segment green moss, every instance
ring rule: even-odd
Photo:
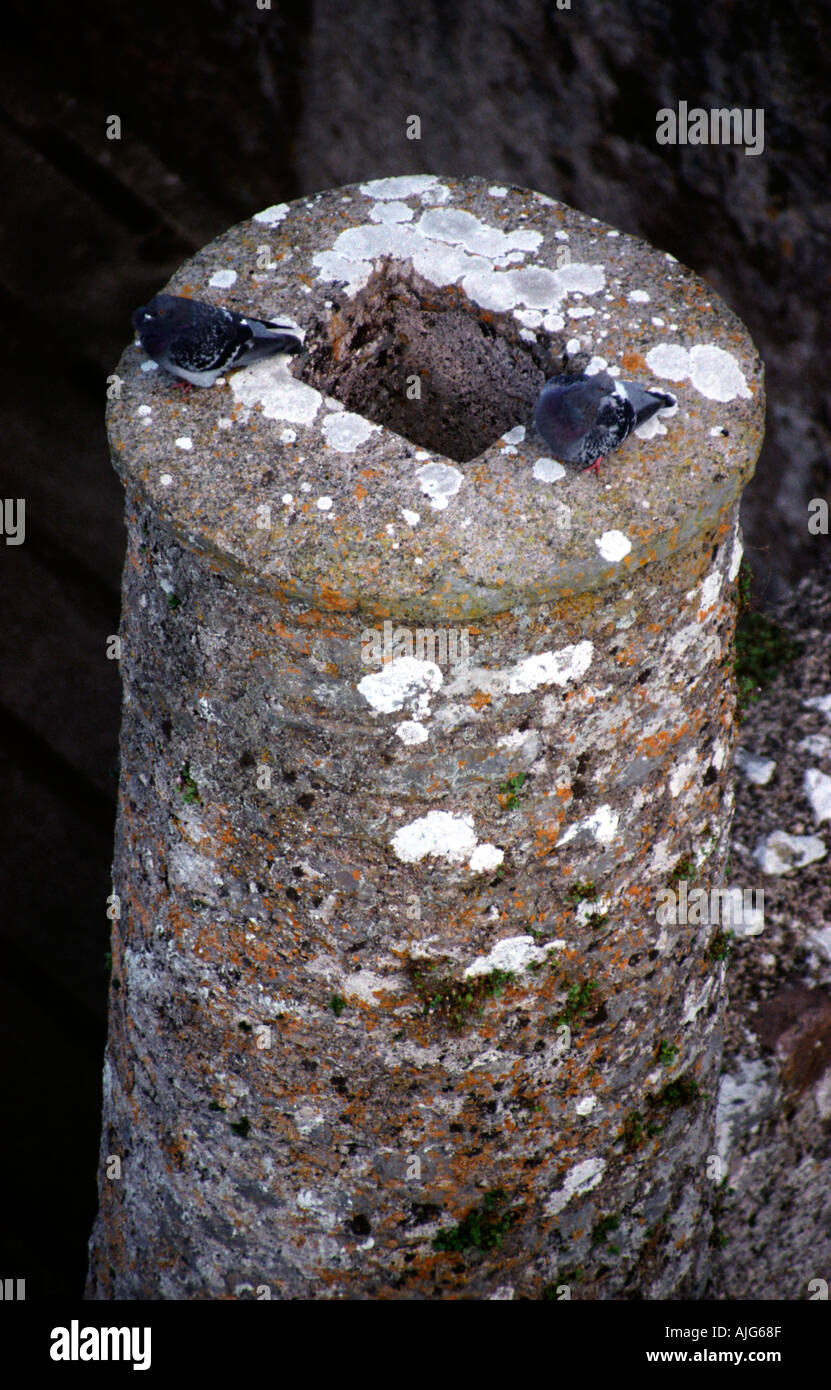
[[[624,1142],[625,1149],[630,1152],[639,1147],[646,1137],[646,1126],[643,1114],[639,1111],[633,1111],[625,1118],[621,1134]]]
[[[445,1252],[459,1252],[471,1248],[483,1251],[500,1248],[505,1235],[519,1214],[505,1209],[508,1199],[504,1189],[498,1188],[486,1194],[480,1206],[471,1210],[456,1227],[439,1232],[433,1240],[433,1249]]]
[[[566,1002],[558,1014],[551,1017],[549,1023],[556,1028],[566,1023],[573,1033],[584,1023],[589,1012],[595,1013],[601,1008],[602,1001],[596,994],[598,987],[595,981],[590,978],[572,983],[568,976],[564,974],[563,981],[567,988]]]
[[[650,1102],[656,1106],[664,1106],[670,1109],[674,1109],[692,1104],[702,1097],[699,1085],[694,1079],[685,1074],[668,1083],[661,1093]]]
[[[659,1043],[658,1050],[658,1061],[664,1066],[670,1066],[674,1061],[679,1051],[678,1047],[664,1040]]]
[[[558,1288],[565,1286],[570,1286],[581,1281],[583,1277],[582,1265],[568,1267],[559,1272],[554,1280],[543,1288],[541,1296],[542,1301],[559,1301]]]
[[[678,860],[671,873],[667,881],[667,886],[674,891],[682,879],[691,880],[695,877],[696,869],[694,861],[688,857],[683,857]]]
[[[241,1138],[247,1138],[251,1128],[249,1120],[242,1116],[239,1121],[230,1124],[230,1129]]]
[[[173,611],[179,608],[181,601],[175,594],[167,594],[167,603],[169,608]]]
[[[341,997],[337,995],[333,995],[329,1001],[328,1006],[337,1018],[340,1016],[346,1007],[346,1001]]]
[[[729,1187],[727,1176],[721,1181],[716,1189],[712,1204],[713,1225],[709,1243],[712,1248],[723,1249],[728,1244],[728,1236],[721,1230],[721,1220],[724,1214],[724,1208],[727,1196],[734,1195],[735,1189]]]
[[[637,1149],[649,1138],[654,1138],[662,1132],[663,1126],[653,1119],[647,1119],[640,1110],[632,1111],[626,1118],[621,1133],[625,1150],[631,1152]]]
[[[803,645],[791,637],[780,624],[762,613],[751,596],[752,571],[746,562],[742,562],[737,586],[738,606],[735,639],[735,659],[734,668],[737,690],[737,710],[740,715],[760,698],[762,689],[771,683],[779,672],[802,652]]]
[[[708,955],[712,961],[726,961],[733,947],[734,932],[718,930],[708,946]]]
[[[222,1106],[219,1102],[215,1101],[211,1101],[208,1106],[209,1110],[217,1112],[224,1111],[225,1107]]]
[[[407,963],[407,972],[417,995],[422,1002],[425,1015],[434,1015],[454,1031],[460,1031],[474,1013],[481,1017],[486,1000],[497,998],[514,979],[513,972],[498,970],[461,980],[449,973],[451,963],[447,957],[430,961],[418,958],[410,958]]]
[[[625,1149],[630,1152],[638,1148],[648,1138],[652,1138],[662,1133],[665,1126],[655,1117],[655,1112],[660,1111],[673,1110],[694,1104],[703,1097],[699,1085],[692,1077],[685,1074],[668,1083],[658,1095],[647,1097],[650,1114],[646,1116],[639,1110],[633,1111],[626,1117],[621,1133]]]
[[[614,1212],[600,1219],[593,1228],[591,1239],[593,1244],[605,1244],[610,1233],[619,1227],[619,1217]]]
[[[513,809],[518,805],[521,791],[527,779],[527,774],[523,771],[512,776],[499,786],[499,793],[506,796],[505,809]]]
[[[577,882],[570,886],[566,894],[566,902],[575,907],[584,902],[596,902],[600,896],[596,885],[590,881]],[[586,924],[594,928],[598,928],[606,924],[608,920],[608,913],[593,913],[586,918]]]
[[[183,801],[189,804],[195,803],[200,801],[197,785],[190,774],[189,763],[184,762],[177,777],[177,786]]]
[[[582,883],[578,882],[572,885],[568,890],[566,894],[566,899],[571,905],[576,905],[584,901],[596,901],[599,895],[595,884],[590,881]]]

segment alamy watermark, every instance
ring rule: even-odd
[[[743,145],[745,155],[758,155],[764,152],[764,108],[689,108],[687,101],[678,102],[678,109],[662,108],[656,112],[656,140],[657,144],[724,145]]]
[[[423,628],[395,627],[391,621],[385,620],[382,628],[363,629],[361,636],[361,661],[366,665],[386,665],[394,660],[407,657],[430,662],[455,674],[470,667],[470,651],[469,630],[465,628]]]
[[[762,930],[764,918],[764,891],[737,887],[705,889],[701,888],[688,889],[687,879],[681,879],[677,891],[670,888],[658,889],[657,922],[662,925],[707,924],[744,927],[750,936]]]

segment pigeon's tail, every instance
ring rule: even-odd
[[[254,336],[253,340],[246,348],[242,356],[246,363],[277,353],[285,353],[296,354],[302,351],[303,345],[301,338],[293,331],[291,325],[251,318],[245,319]]]
[[[293,355],[302,352],[302,340],[285,325],[273,324],[258,320],[246,318],[244,321],[253,334],[238,351],[233,363],[234,367],[244,367],[276,354],[283,353]]]
[[[647,390],[632,382],[624,382],[623,385],[629,400],[635,412],[635,427],[644,423],[660,410],[676,406],[676,399],[671,394],[652,390]]]

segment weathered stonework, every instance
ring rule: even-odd
[[[708,1177],[724,996],[719,927],[658,921],[658,891],[693,873],[703,887],[722,884],[731,809],[733,587],[740,559],[737,503],[762,441],[762,369],[744,328],[699,280],[667,256],[533,192],[417,176],[337,190],[271,210],[221,236],[179,272],[169,288],[265,315],[292,316],[307,332],[305,357],[291,367],[270,359],[204,391],[182,393],[129,347],[108,423],[115,465],[127,488],[128,543],[122,624],[124,704],[114,890],[119,896],[105,1081],[101,1208],[91,1244],[90,1297],[436,1297],[678,1297],[700,1293],[706,1273]],[[565,473],[532,433],[529,409],[564,352],[677,394],[678,409],[655,418],[595,475]],[[109,1154],[124,1160],[119,1181],[103,1175]]]

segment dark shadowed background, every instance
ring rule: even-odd
[[[763,601],[781,599],[829,543],[808,533],[808,499],[829,496],[831,411],[829,387],[831,56],[829,5],[749,0],[681,6],[657,0],[574,0],[571,10],[537,0],[479,0],[474,6],[435,0],[299,0],[258,10],[255,0],[210,0],[188,4],[10,0],[0,64],[0,150],[4,209],[0,262],[3,406],[2,497],[26,497],[26,544],[0,547],[3,581],[0,717],[4,784],[2,1001],[7,1175],[0,1276],[26,1278],[29,1299],[81,1294],[95,1198],[101,1063],[105,1036],[107,920],[120,695],[117,664],[105,659],[106,637],[118,630],[122,494],[110,467],[103,426],[106,380],[130,336],[130,313],[162,285],[186,256],[232,224],[267,205],[356,180],[415,171],[482,176],[538,189],[669,251],[707,279],[750,328],[767,364],[768,437],[743,509],[746,539]],[[765,148],[757,157],[732,147],[657,145],[655,112],[683,100],[691,106],[763,108]],[[407,140],[407,117],[421,119],[421,140]],[[106,139],[107,117],[121,120],[121,140]]]

